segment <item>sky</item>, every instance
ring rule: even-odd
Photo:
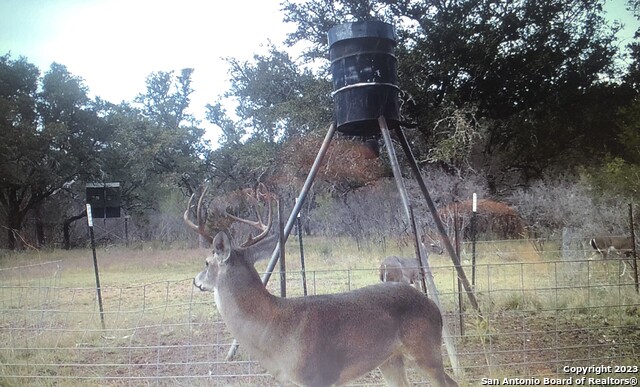
[[[216,143],[218,134],[216,128],[205,121],[205,105],[212,102],[228,89],[228,67],[223,59],[227,56],[249,61],[255,52],[263,52],[269,41],[279,45],[293,26],[284,23],[279,0],[0,0],[0,56],[10,52],[13,58],[24,56],[44,73],[54,61],[65,65],[71,73],[84,79],[91,95],[116,103],[133,100],[136,95],[145,92],[145,78],[155,71],[177,71],[188,67],[193,68],[191,111],[208,131],[208,138]],[[639,24],[624,8],[625,0],[609,0],[605,7],[610,18],[623,21],[627,27],[619,36],[623,45],[629,42]]]
[[[291,27],[283,23],[278,0],[181,0],[177,1],[159,0],[0,0],[0,56],[10,52],[13,59],[24,56],[44,72],[55,62],[65,65],[71,73],[84,79],[91,95],[116,103],[133,100],[136,95],[146,91],[145,82],[148,75],[157,71],[177,71],[188,67],[193,68],[191,110],[209,131],[215,132],[215,127],[206,125],[204,105],[215,102],[216,97],[228,89],[228,74],[225,56],[249,60],[255,52],[262,52],[269,39],[275,43],[281,43]],[[217,133],[209,133],[211,139],[217,139]]]

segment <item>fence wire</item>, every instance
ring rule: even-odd
[[[59,285],[64,272],[63,262],[58,261],[47,264],[0,271],[0,386],[43,385],[174,386],[277,385],[274,379],[240,347],[237,358],[227,362],[226,356],[233,340],[217,312],[211,294],[195,291],[190,278],[123,287],[102,287],[106,329],[101,328],[95,288],[77,288]],[[460,311],[455,270],[449,265],[431,267],[441,296],[443,314],[453,336],[463,375],[456,377],[465,385],[476,385],[505,378],[532,379],[571,377],[568,367],[640,365],[640,299],[629,276],[620,276],[622,261],[607,262],[583,259],[549,261],[481,263],[476,267],[475,291],[482,311],[481,319],[465,299]],[[329,270],[306,272],[310,295],[346,291],[377,282],[377,272],[373,270]],[[302,295],[301,273],[289,272],[287,276],[288,296]],[[354,385],[384,385],[380,372],[376,370],[357,381]],[[427,384],[420,375],[410,369],[409,375],[413,384]],[[273,280],[269,285],[270,292],[278,294],[278,282]]]

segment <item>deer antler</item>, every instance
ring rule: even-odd
[[[246,242],[241,247],[247,247],[254,244],[263,239],[264,239],[269,232],[272,225],[272,207],[274,199],[272,194],[267,189],[263,183],[258,183],[255,192],[255,199],[258,201],[266,201],[268,209],[267,220],[267,224],[263,223],[259,209],[254,206],[257,220],[253,221],[241,218],[225,212],[225,215],[230,218],[258,229],[262,232],[255,237],[250,236]],[[262,189],[265,192],[261,192]]]
[[[248,194],[252,202],[254,202],[253,207],[257,221],[241,218],[231,214],[226,211],[216,212],[221,218],[217,221],[222,224],[222,229],[228,228],[234,220],[260,230],[260,234],[255,237],[250,237],[241,247],[247,247],[254,244],[263,239],[267,236],[272,225],[272,209],[274,197],[267,189],[263,182],[258,184],[253,194]],[[195,192],[190,198],[185,213],[184,211],[183,219],[188,226],[206,239],[209,243],[213,243],[213,237],[207,231],[207,210],[202,208],[204,199],[208,186],[203,189],[199,199],[195,211],[196,213],[195,222],[189,219]],[[260,209],[256,203],[262,201],[267,203],[268,210],[267,223],[263,222]]]
[[[206,233],[206,218],[202,220],[202,205],[208,186],[205,186],[202,193],[198,199],[198,201],[195,212],[196,212],[196,219],[197,225],[189,219],[189,215],[194,197],[195,197],[195,191],[191,196],[188,202],[187,207],[183,215],[183,219],[186,224],[200,235],[207,240],[210,245],[213,241],[213,237]]]

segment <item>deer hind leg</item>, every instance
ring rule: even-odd
[[[389,386],[407,387],[410,386],[405,372],[403,356],[400,354],[394,354],[381,365],[379,367],[383,375],[385,380]]]
[[[634,258],[632,257],[629,259],[623,260],[622,266],[623,266],[622,274],[620,274],[620,277],[623,277],[626,272],[627,266],[629,267],[629,271],[628,276],[631,280],[635,280],[634,277],[634,272],[633,263],[631,260]]]
[[[444,368],[441,350],[441,344],[438,335],[438,341],[433,337],[425,342],[418,342],[415,344],[411,343],[408,347],[408,354],[415,362],[419,369],[423,371],[430,379],[431,383],[439,387],[458,387],[458,384],[446,373]]]
[[[435,386],[442,387],[458,387],[457,381],[455,381],[445,372],[441,357],[439,361],[435,361],[435,359],[427,359],[421,362],[416,358],[416,363],[423,372],[427,374],[431,381]]]
[[[622,272],[619,277],[623,277],[625,275],[626,271],[626,265],[627,267],[626,261],[623,260],[621,263],[622,267]]]

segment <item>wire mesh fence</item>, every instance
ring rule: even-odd
[[[225,359],[233,340],[217,312],[211,294],[194,290],[191,278],[155,282],[125,287],[103,286],[102,291],[106,329],[102,329],[95,288],[69,286],[63,261],[0,270],[0,385],[190,385],[277,385],[274,379],[241,348],[233,360]],[[477,385],[507,378],[543,383],[544,378],[563,379],[577,376],[571,367],[606,366],[637,366],[640,362],[640,298],[629,275],[620,276],[623,260],[602,261],[579,258],[512,261],[509,249],[497,253],[499,260],[491,263],[479,256],[475,279],[475,290],[480,306],[482,317],[462,297],[462,310],[457,290],[457,277],[451,265],[432,265],[444,317],[454,340],[462,374],[455,376],[463,385]],[[315,270],[306,273],[308,294],[320,294],[346,291],[378,282],[378,270]],[[287,296],[303,295],[301,272],[287,272]],[[385,385],[377,369],[357,381],[354,385]],[[417,372],[409,371],[412,384],[428,384]],[[272,293],[279,294],[277,274],[268,286]],[[630,368],[630,372],[607,376],[631,378],[639,375]],[[465,261],[467,273],[471,270]]]

